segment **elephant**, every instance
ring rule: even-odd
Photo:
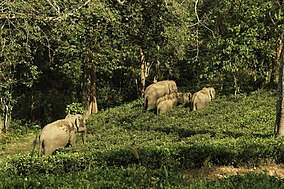
[[[177,91],[177,86],[174,80],[163,80],[150,85],[146,88],[144,96],[144,106],[145,110],[150,110],[155,109],[157,104],[156,102],[158,98],[163,96],[167,94],[176,93]]]
[[[178,101],[178,105],[181,104],[185,104],[189,103],[192,97],[192,94],[189,92],[185,92],[187,93],[177,93]]]
[[[157,100],[157,114],[160,114],[165,113],[175,107],[181,104],[184,104],[190,101],[191,93],[187,92],[189,93],[176,93],[166,94],[165,96],[161,97]]]
[[[191,102],[192,106],[192,110],[195,111],[204,108],[206,104],[210,102],[211,101],[215,98],[215,89],[212,87],[206,88],[208,87],[205,87],[201,90],[193,94]]]
[[[82,132],[82,140],[84,144],[86,141],[86,132],[87,130],[85,126],[85,121],[83,116],[78,114],[74,115],[68,115],[64,118],[48,124],[43,128],[39,137],[39,143],[40,147],[39,154],[48,155],[52,154],[55,150],[68,146],[73,146],[76,142],[76,133],[78,132]]]

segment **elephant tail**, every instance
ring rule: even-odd
[[[40,134],[39,137],[39,156],[41,156],[43,154],[42,151],[44,147],[44,141],[40,139]]]
[[[146,95],[144,105],[144,109],[147,110],[148,108],[148,97]]]

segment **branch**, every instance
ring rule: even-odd
[[[197,8],[198,4],[198,0],[196,0],[195,3],[195,12],[197,20],[197,23],[195,24],[200,24],[201,25],[211,32],[214,39],[215,38],[216,38],[214,34],[213,30],[212,30],[206,26],[206,25],[202,23],[198,15],[198,11]]]
[[[115,0],[117,1],[119,5],[125,5],[123,4],[127,1],[125,0],[123,1],[119,0]]]
[[[84,7],[89,3],[92,1],[90,0],[88,0],[82,5],[77,8],[76,8],[72,11],[68,13],[62,14],[60,16],[60,8],[55,4],[57,7],[57,8],[48,0],[47,0],[50,4],[57,12],[58,16],[41,16],[32,14],[20,13],[0,13],[0,20],[5,20],[22,19],[35,19],[40,20],[57,21],[65,20],[69,17],[72,16],[78,11]]]
[[[49,1],[51,0],[47,0],[47,1],[51,6],[54,10],[55,8],[55,10],[59,16],[60,14],[60,8],[57,6],[55,0],[54,3],[56,6],[56,7]]]

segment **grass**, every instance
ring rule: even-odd
[[[216,176],[209,180],[201,173],[198,178],[187,172],[199,170],[216,170],[220,167],[226,167],[233,170],[245,167],[261,167],[268,164],[279,165],[280,168],[284,161],[284,144],[282,139],[274,137],[276,95],[275,91],[267,91],[261,90],[248,95],[243,94],[235,96],[220,96],[208,105],[205,109],[194,112],[190,111],[188,107],[178,107],[165,114],[159,115],[143,111],[143,101],[139,100],[100,112],[87,120],[88,132],[88,142],[85,146],[80,143],[72,148],[65,148],[53,156],[43,157],[31,156],[31,151],[34,138],[34,133],[17,138],[13,138],[6,141],[2,139],[2,148],[4,152],[0,155],[9,154],[10,158],[4,158],[0,164],[2,171],[0,189],[9,186],[26,188],[30,187],[43,188],[71,188],[75,186],[79,188],[184,188],[220,188],[267,188],[267,186],[283,187],[281,178],[269,175],[265,172],[249,173],[220,178]],[[14,146],[20,146],[20,155],[18,149]]]

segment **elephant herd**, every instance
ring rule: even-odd
[[[199,91],[194,93],[193,95],[189,92],[184,93],[178,92],[176,83],[172,80],[163,80],[150,85],[146,88],[144,96],[144,106],[145,110],[155,110],[157,114],[162,114],[167,112],[177,106],[183,104],[190,104],[193,111],[203,108],[208,103],[215,97],[215,91],[213,87],[208,88],[204,88]],[[86,140],[87,129],[85,125],[85,118],[81,115],[77,114],[75,115],[68,115],[64,118],[48,124],[43,128],[39,137],[39,143],[40,147],[39,154],[48,155],[52,154],[56,150],[68,146],[73,146],[76,142],[76,136],[77,132],[82,133],[82,140],[85,144]]]
[[[144,96],[144,106],[145,110],[154,110],[158,114],[166,113],[168,111],[181,104],[190,104],[193,111],[204,108],[206,104],[210,102],[215,96],[215,89],[212,87],[208,87],[210,88],[205,87],[199,91],[194,93],[193,95],[189,92],[184,93],[178,92],[176,83],[172,80],[163,80],[165,81],[160,81],[150,85],[146,88]]]

